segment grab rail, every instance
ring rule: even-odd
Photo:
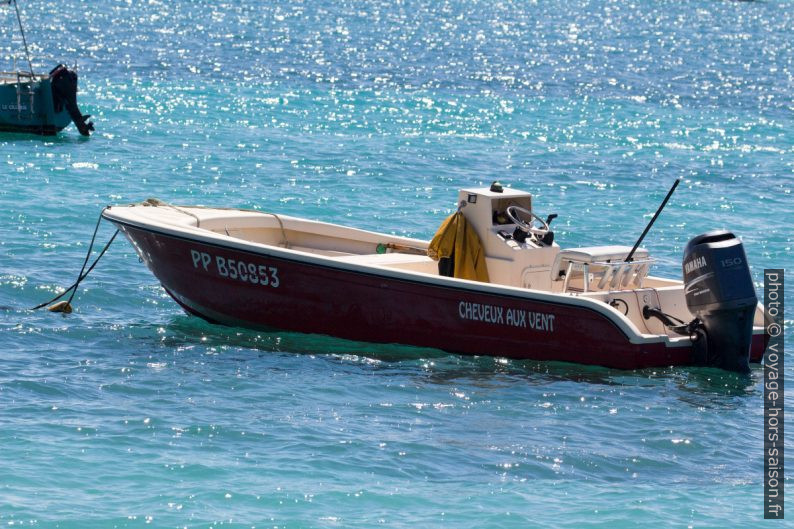
[[[587,262],[570,260],[566,270],[562,291],[567,292],[573,271],[582,271],[582,288],[584,293],[589,292],[591,284],[595,277],[591,277],[590,267],[601,267],[601,276],[598,283],[593,290],[603,290],[609,283],[609,290],[619,290],[624,289],[633,283],[637,288],[641,288],[644,280],[655,259],[649,258],[626,261],[597,261]]]

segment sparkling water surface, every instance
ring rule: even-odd
[[[561,245],[632,244],[676,177],[684,181],[644,243],[658,259],[655,274],[679,278],[682,247],[695,234],[724,226],[742,236],[760,295],[763,268],[791,268],[794,166],[794,14],[790,2],[672,1],[294,1],[274,2],[19,0],[28,40],[39,72],[63,61],[79,69],[81,109],[96,121],[96,135],[83,140],[72,126],[53,138],[0,133],[0,524],[11,526],[78,528],[139,527],[499,527],[749,527],[762,525],[762,369],[745,378],[710,369],[617,370],[566,364],[451,355],[435,350],[365,344],[275,331],[264,333],[214,326],[182,313],[123,240],[117,240],[75,297],[75,312],[67,316],[25,310],[57,294],[76,278],[101,207],[156,197],[173,203],[254,208],[428,239],[453,208],[458,188],[500,182],[533,192],[537,210],[560,214],[554,225]],[[22,49],[12,9],[0,6],[0,53],[8,68]],[[111,225],[101,225],[100,244],[112,235]]]

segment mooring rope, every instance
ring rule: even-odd
[[[196,219],[196,228],[200,227],[200,217],[197,215],[183,208],[166,202],[156,198],[148,198],[141,204],[142,206],[159,207],[167,207]]]
[[[91,241],[78,277],[76,281],[63,292],[50,300],[31,308],[30,310],[38,310],[52,303],[54,304],[48,307],[49,311],[56,312],[72,313],[72,308],[71,303],[77,291],[79,285],[89,274],[95,267],[106,252],[120,231],[117,229],[94,261],[86,271],[86,266],[90,258],[102,218],[102,212],[100,214],[92,236]],[[65,302],[54,303],[71,291],[69,299]]]
[[[277,214],[273,213],[265,213],[271,215],[278,221],[281,231],[283,239],[283,246],[284,248],[288,248],[290,247],[282,220]]]

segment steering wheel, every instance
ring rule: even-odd
[[[541,218],[528,209],[518,206],[513,205],[506,208],[505,212],[511,221],[526,233],[531,233],[539,238],[543,237],[549,233],[550,229],[546,221]],[[516,213],[521,213],[530,218],[530,221],[528,222],[520,218]],[[536,220],[538,222],[542,225],[538,227],[533,226]]]

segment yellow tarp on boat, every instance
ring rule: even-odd
[[[428,248],[428,256],[435,260],[454,257],[454,277],[459,278],[484,282],[489,282],[489,278],[483,249],[479,238],[474,230],[469,225],[462,212],[457,212],[446,219],[442,224],[431,241]]]

